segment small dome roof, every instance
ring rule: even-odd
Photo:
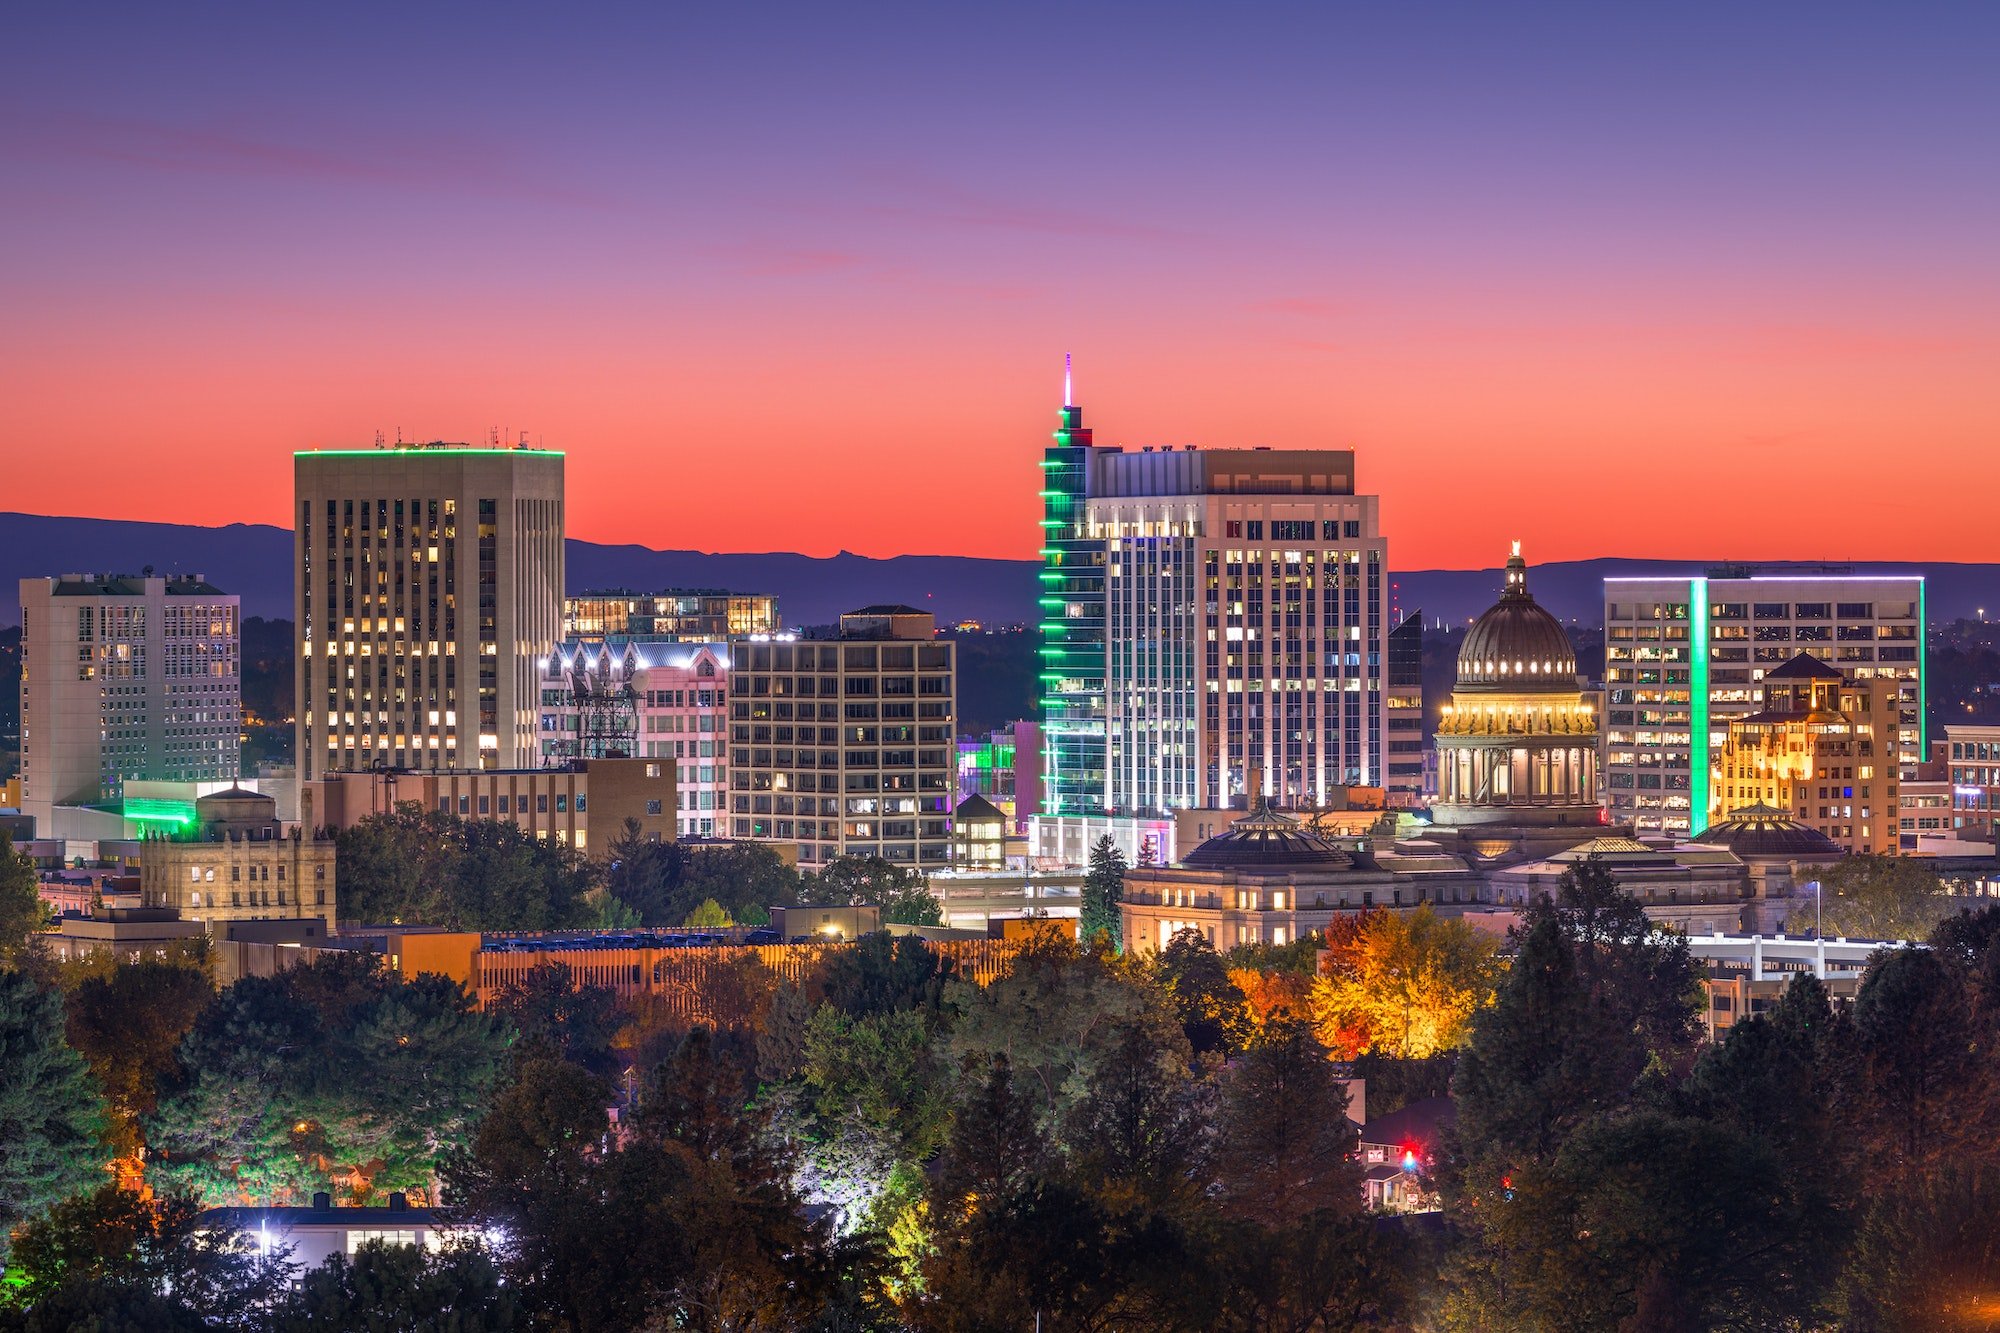
[[[1201,843],[1183,857],[1181,865],[1192,868],[1225,869],[1299,866],[1303,865],[1344,866],[1352,864],[1349,855],[1294,818],[1275,811],[1260,797],[1245,816]]]
[[[1841,848],[1823,833],[1795,820],[1786,811],[1759,804],[1735,810],[1692,840],[1697,843],[1725,847],[1739,857],[1836,857],[1843,854]]]
[[[1500,599],[1470,627],[1461,646],[1457,666],[1456,690],[1576,693],[1577,687],[1575,653],[1568,636],[1556,618],[1536,603],[1525,582],[1526,565],[1517,542],[1506,565],[1506,584]]]

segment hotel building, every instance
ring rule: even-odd
[[[873,606],[841,616],[837,638],[733,643],[729,679],[731,836],[796,842],[801,869],[818,870],[842,855],[877,856],[899,865],[941,869],[950,859],[950,814],[955,801],[955,643],[936,638],[934,617],[905,606]]]
[[[1752,808],[1780,811],[1854,854],[1895,854],[1899,849],[1900,681],[1879,676],[1855,679],[1816,657],[1802,653],[1763,675],[1756,712],[1730,720],[1718,761],[1709,808],[1710,823]]]
[[[230,782],[240,773],[241,696],[239,600],[198,576],[155,576],[149,571],[139,576],[74,574],[20,580],[23,619],[21,693],[21,805],[48,837],[55,808],[118,801],[127,781]]]
[[[295,456],[295,599],[299,653],[296,753],[302,782],[333,772],[380,767],[518,769],[539,763],[538,702],[543,660],[560,632],[564,569],[563,456],[549,450],[434,444],[302,452]]]
[[[1709,823],[1715,760],[1727,738],[1729,720],[1757,711],[1762,676],[1804,651],[1817,654],[1857,681],[1881,677],[1897,682],[1898,768],[1913,771],[1926,754],[1923,743],[1925,606],[1923,578],[1914,576],[1749,575],[1733,568],[1703,577],[1643,577],[1605,580],[1606,694],[1603,740],[1604,791],[1613,821],[1647,833],[1696,834]]]

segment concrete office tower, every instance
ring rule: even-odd
[[[1245,804],[1253,790],[1285,806],[1314,806],[1342,785],[1382,786],[1388,777],[1384,700],[1387,686],[1389,615],[1386,543],[1379,530],[1377,498],[1356,494],[1354,453],[1334,450],[1190,449],[1090,452],[1086,531],[1105,551],[1106,806],[1119,816]]]
[[[876,856],[899,865],[940,870],[948,863],[955,792],[955,643],[935,638],[934,616],[905,606],[871,606],[841,616],[837,638],[733,643],[730,667],[730,836],[797,842],[801,869],[818,870],[841,855]]]
[[[20,697],[22,802],[46,831],[55,806],[116,801],[125,781],[139,779],[196,782],[234,781],[240,771],[241,697],[239,599],[206,581],[205,576],[153,576],[150,571],[138,576],[77,574],[20,580],[23,627]]]
[[[295,600],[298,633],[297,754],[302,782],[333,772],[381,767],[519,769],[538,764],[538,696],[543,659],[560,637],[564,570],[563,455],[551,450],[436,444],[301,452],[295,456]]]
[[[1922,577],[1792,573],[1756,577],[1734,567],[1702,577],[1630,577],[1605,580],[1606,696],[1603,735],[1603,789],[1613,820],[1642,832],[1700,833],[1709,823],[1715,767],[1732,721],[1760,708],[1758,685],[1765,675],[1803,651],[1821,658],[1856,680],[1887,678],[1898,682],[1898,769],[1908,778],[1927,755],[1923,734],[1926,612]]]

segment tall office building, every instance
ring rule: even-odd
[[[1412,804],[1420,803],[1425,793],[1426,745],[1424,739],[1425,703],[1422,672],[1423,634],[1422,612],[1420,608],[1404,617],[1388,634],[1388,678],[1385,690],[1387,756],[1383,784],[1392,798]]]
[[[1321,805],[1335,786],[1382,786],[1388,775],[1384,700],[1387,681],[1388,580],[1376,498],[1355,493],[1354,454],[1335,450],[1189,449],[1097,450],[1090,456],[1085,536],[1101,543],[1105,556],[1106,807],[1120,815],[1240,805],[1255,791],[1285,806]]]
[[[126,781],[141,779],[192,782],[231,781],[240,773],[241,694],[239,600],[198,576],[155,576],[149,571],[139,576],[73,574],[22,580],[21,770],[23,807],[47,831],[55,807],[117,800]]]
[[[330,772],[376,768],[532,768],[539,762],[538,708],[542,662],[560,636],[564,571],[563,456],[554,450],[433,444],[301,452],[295,456],[295,599],[299,653],[296,724],[299,777],[310,782]]]
[[[948,863],[955,792],[955,643],[936,638],[934,616],[905,606],[873,606],[841,616],[837,638],[733,643],[729,683],[730,737],[730,836],[797,842],[801,869],[818,870],[841,855],[875,856],[903,866],[937,869]]]
[[[1043,765],[1041,813],[1054,816],[1090,815],[1106,809],[1105,656],[1105,545],[1090,529],[1087,508],[1093,459],[1118,451],[1094,448],[1091,431],[1083,426],[1081,409],[1071,402],[1067,373],[1061,423],[1041,462],[1044,517],[1041,521],[1039,608]]]
[[[1638,832],[1700,833],[1709,823],[1714,772],[1731,720],[1757,711],[1762,676],[1804,651],[1819,656],[1858,681],[1881,677],[1898,681],[1898,769],[1908,778],[1923,759],[1925,601],[1922,577],[1795,573],[1755,576],[1734,567],[1702,577],[1636,577],[1605,580],[1606,696],[1603,736],[1603,788],[1614,822],[1632,824]]]

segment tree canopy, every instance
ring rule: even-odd
[[[466,818],[406,802],[389,812],[367,816],[338,834],[339,910],[343,921],[434,925],[459,930],[532,931],[587,925],[596,910],[588,899],[598,871],[580,851],[551,839],[535,837],[508,820]]]

